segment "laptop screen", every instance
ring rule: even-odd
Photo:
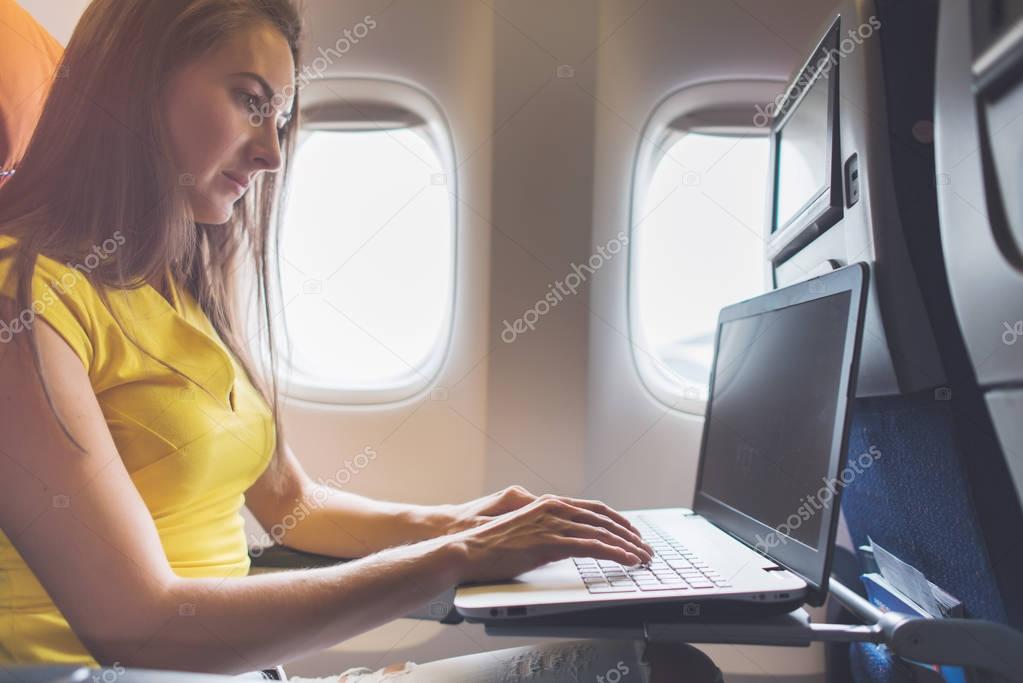
[[[695,509],[720,527],[805,577],[811,584],[821,586],[827,566],[828,546],[833,533],[831,509],[835,493],[835,479],[845,440],[847,400],[858,337],[859,288],[827,287],[830,293],[814,292],[821,283],[796,285],[789,294],[777,291],[722,311],[704,437]]]

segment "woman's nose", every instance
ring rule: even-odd
[[[282,163],[282,157],[280,141],[280,134],[275,119],[267,117],[256,127],[252,156],[253,165],[261,171],[275,172],[281,169]]]

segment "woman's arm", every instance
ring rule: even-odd
[[[290,448],[286,447],[282,486],[274,489],[266,472],[246,493],[246,504],[268,534],[263,545],[280,544],[298,550],[341,558],[358,558],[388,548],[429,539],[479,526],[500,515],[517,510],[538,499],[521,486],[514,486],[462,504],[429,506],[378,501],[312,481]],[[598,513],[637,533],[635,528],[621,515],[599,501],[560,498],[565,502]]]
[[[267,532],[266,543],[281,544],[298,550],[341,558],[362,557],[384,549],[437,537],[461,528],[456,506],[431,506],[396,503],[374,500],[313,481],[304,470],[290,448],[286,447],[282,472],[283,482],[275,488],[267,470],[246,493],[246,505]]]
[[[0,525],[85,646],[101,664],[232,673],[270,667],[333,644],[402,615],[458,582],[509,577],[549,561],[571,556],[590,556],[633,565],[650,557],[635,535],[603,516],[556,499],[543,499],[457,534],[394,549],[345,565],[259,576],[218,579],[191,579],[177,576],[167,562],[153,519],[124,467],[79,356],[46,323],[36,321],[42,364],[54,404],[85,453],[74,449],[55,422],[41,389],[23,335],[0,347],[0,434],[5,435],[0,456]],[[66,496],[69,504],[53,505],[57,495]]]

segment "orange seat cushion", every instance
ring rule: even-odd
[[[0,170],[12,169],[23,155],[38,121],[63,49],[50,33],[14,0],[0,0],[0,103]]]

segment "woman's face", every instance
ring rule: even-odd
[[[197,223],[224,224],[231,217],[234,204],[243,196],[252,182],[263,172],[275,172],[281,167],[280,128],[290,117],[293,103],[295,66],[287,40],[272,25],[260,23],[230,37],[203,57],[178,71],[171,79],[164,94],[170,141],[180,182],[185,188]]]

